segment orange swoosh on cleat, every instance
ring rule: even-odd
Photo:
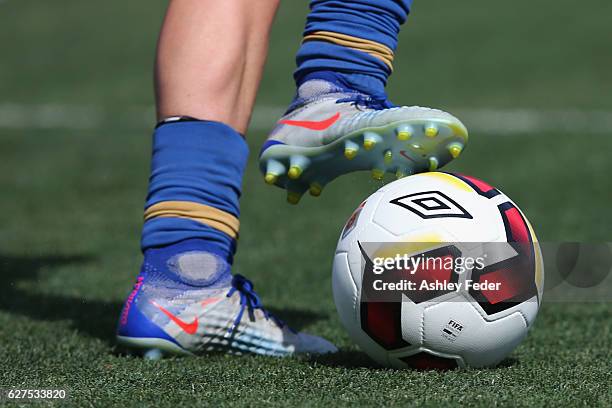
[[[282,120],[278,123],[287,125],[292,126],[300,127],[312,130],[320,131],[325,130],[332,126],[336,122],[337,122],[340,117],[340,113],[339,112],[329,118],[321,121],[300,121],[286,120]]]
[[[195,334],[198,328],[198,318],[196,317],[191,323],[187,323],[177,317],[169,311],[153,301],[150,302],[159,309],[171,320],[176,324],[185,332],[191,335]]]

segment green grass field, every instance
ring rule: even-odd
[[[152,119],[129,113],[152,104],[150,66],[165,1],[144,1],[91,3],[76,1],[7,0],[0,3],[0,50],[0,115],[11,107],[78,106],[104,113],[97,121],[75,128],[24,123],[0,128],[0,388],[67,388],[72,406],[286,406],[299,405],[314,406],[612,406],[611,308],[609,303],[545,303],[529,337],[498,369],[439,372],[396,371],[377,367],[351,343],[337,318],[331,294],[331,263],[336,241],[346,218],[361,200],[381,186],[366,174],[353,174],[331,184],[318,201],[306,197],[297,208],[287,205],[283,191],[264,185],[252,156],[244,183],[241,236],[235,270],[251,278],[268,307],[297,328],[327,337],[341,346],[339,355],[314,359],[211,356],[150,361],[118,355],[113,344],[115,322],[124,299],[140,266],[139,239],[148,168]],[[418,1],[403,33],[395,73],[388,90],[397,103],[466,108],[612,110],[612,55],[609,51],[611,2],[598,0],[584,2],[519,0],[501,4],[479,0],[467,3]],[[583,131],[516,132],[511,134],[472,133],[468,151],[448,168],[472,174],[500,187],[526,211],[541,240],[610,241],[611,214],[612,134],[590,132],[588,125]],[[291,73],[307,2],[284,2],[273,35],[271,52],[258,104],[278,107],[288,102],[293,92]],[[256,152],[266,133],[257,129],[248,135],[252,152]]]

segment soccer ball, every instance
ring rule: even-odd
[[[388,184],[373,194],[358,207],[346,223],[338,243],[333,264],[333,290],[335,303],[341,320],[351,337],[367,354],[381,365],[401,368],[444,369],[493,366],[501,362],[525,337],[536,317],[542,296],[544,270],[541,253],[533,229],[520,209],[503,193],[482,181],[465,175],[437,172],[411,176]]]

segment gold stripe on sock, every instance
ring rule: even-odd
[[[312,41],[325,41],[350,48],[367,53],[381,60],[393,71],[393,67],[394,53],[389,47],[374,41],[344,34],[326,31],[318,31],[309,34],[304,37],[303,42]]]
[[[162,217],[172,217],[190,219],[212,227],[226,234],[235,239],[238,237],[240,221],[234,216],[226,212],[210,206],[194,202],[184,201],[165,201],[154,204],[145,210],[144,217],[145,221],[155,218]]]

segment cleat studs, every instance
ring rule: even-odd
[[[409,140],[412,135],[412,128],[409,126],[406,125],[399,127],[396,131],[397,140],[404,141]]]
[[[381,138],[378,134],[371,132],[367,132],[365,133],[364,134],[364,140],[363,145],[366,151],[367,150],[372,150],[376,145],[378,143],[383,140]]]
[[[387,150],[384,155],[384,160],[385,164],[389,165],[391,164],[393,159],[393,155],[391,150]]]
[[[290,166],[289,170],[287,174],[290,179],[295,180],[299,178],[308,166],[310,164],[310,160],[304,156],[297,155],[290,158]]]
[[[356,157],[357,153],[357,150],[351,149],[345,149],[344,153],[345,157],[349,160],[351,160]]]
[[[291,166],[288,172],[288,177],[293,180],[295,180],[299,178],[303,172],[303,171],[300,167],[296,165],[297,166]]]
[[[409,139],[411,136],[411,134],[407,132],[398,132],[397,137],[397,139],[401,141],[405,141]]]
[[[359,145],[356,143],[349,140],[348,139],[345,143],[345,147],[344,154],[347,159],[351,160],[356,157],[357,154],[359,149]]]
[[[451,155],[453,158],[457,158],[461,153],[463,149],[463,145],[462,145],[458,143],[453,143],[448,146],[448,150]]]
[[[275,184],[278,180],[279,176],[285,174],[286,170],[285,166],[280,162],[276,160],[270,159],[266,164],[266,173],[264,179],[266,183],[271,185]]]
[[[147,360],[158,360],[162,359],[163,355],[162,351],[158,349],[154,348],[156,349],[150,349],[144,353],[143,357]]]
[[[278,175],[271,173],[267,173],[264,178],[265,182],[270,185],[274,185],[278,180]]]
[[[430,157],[429,160],[429,171],[433,171],[437,170],[439,163],[437,158],[435,157]]]
[[[385,172],[384,170],[378,169],[372,169],[372,173],[371,174],[373,179],[376,180],[380,181],[383,180]]]
[[[320,184],[315,182],[310,185],[309,191],[310,195],[314,197],[318,197],[321,195],[323,188]]]
[[[300,193],[292,191],[288,191],[287,194],[287,201],[289,204],[296,205],[298,204],[302,196]]]
[[[401,170],[397,170],[395,174],[396,178],[399,179],[406,177],[406,173]]]
[[[439,132],[437,126],[432,124],[433,125],[427,125],[425,128],[425,135],[428,137],[432,138],[437,136]]]

